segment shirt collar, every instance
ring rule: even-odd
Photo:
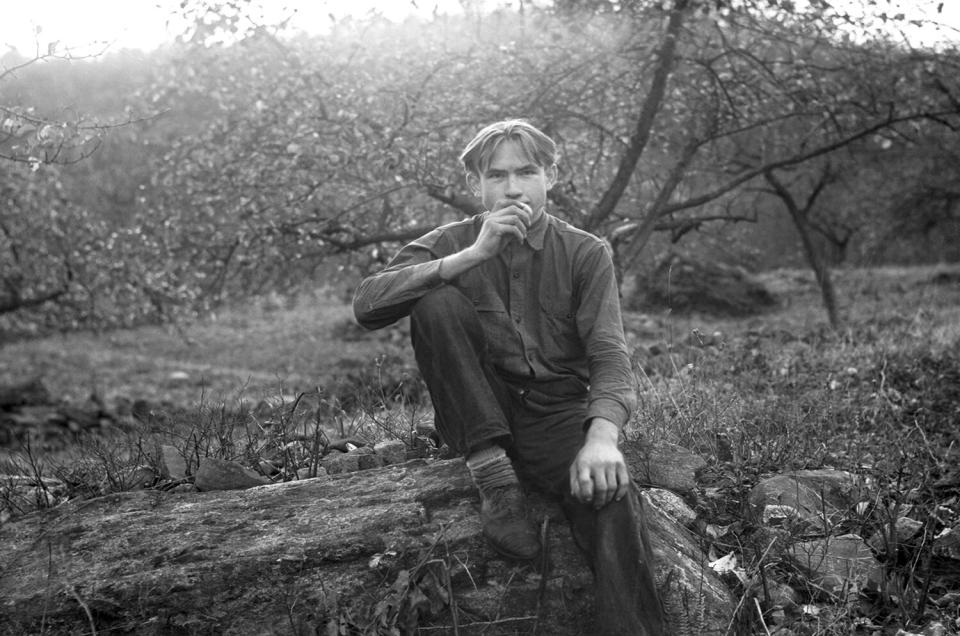
[[[543,249],[545,233],[549,222],[549,215],[545,210],[528,230],[526,240],[533,249],[539,251]]]

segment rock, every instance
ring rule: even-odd
[[[151,487],[157,480],[158,476],[154,470],[148,466],[135,466],[127,469],[121,472],[118,485],[121,490],[140,490]]]
[[[174,371],[169,373],[167,377],[169,384],[174,385],[178,385],[188,383],[190,380],[190,376],[187,372],[183,371]]]
[[[357,438],[339,438],[331,441],[328,445],[328,449],[346,453],[357,448],[363,447],[367,444],[364,441]]]
[[[938,533],[934,538],[931,551],[932,555],[930,566],[931,573],[943,579],[942,582],[952,587],[960,583],[960,523]]]
[[[279,474],[281,471],[279,467],[272,462],[264,459],[259,461],[258,466],[259,470],[266,476],[273,476]]]
[[[640,485],[666,489],[681,494],[688,494],[694,491],[697,485],[696,474],[706,466],[706,461],[698,455],[678,445],[660,442],[628,441],[623,444],[623,451],[631,467],[633,479]]]
[[[199,491],[212,491],[244,489],[271,483],[268,479],[242,466],[238,463],[210,457],[200,459],[200,464],[195,477],[195,485]]]
[[[326,469],[322,466],[318,466],[315,474],[312,467],[305,467],[298,469],[296,474],[298,480],[312,479],[313,478],[326,475],[327,473]]]
[[[891,547],[899,546],[909,541],[918,535],[923,527],[923,522],[907,517],[899,517],[896,521],[892,529],[889,523],[884,529],[878,531],[872,535],[868,541],[868,545],[879,555],[885,555],[889,552]],[[896,546],[890,546],[892,541]]]
[[[802,571],[806,572],[812,583],[825,593],[833,597],[855,596],[865,589],[876,589],[881,580],[881,566],[861,537],[852,534],[825,538],[794,544],[788,552],[791,559]]]
[[[768,593],[766,600],[769,606],[792,610],[798,606],[802,599],[802,595],[790,585],[774,579],[767,580],[766,588]]]
[[[375,444],[374,449],[377,453],[382,458],[385,465],[396,464],[402,463],[406,461],[406,446],[402,440],[385,440]]]
[[[177,448],[171,445],[163,445],[160,447],[161,471],[162,476],[173,481],[178,481],[187,477],[187,466],[182,454]]]
[[[447,461],[413,461],[372,470],[235,491],[171,494],[159,491],[119,493],[35,513],[0,527],[0,561],[5,567],[0,581],[0,613],[12,633],[64,634],[82,630],[148,632],[163,624],[164,633],[274,633],[279,625],[296,625],[301,633],[339,633],[338,625],[352,633],[374,623],[397,633],[416,633],[418,627],[434,627],[437,633],[452,633],[452,613],[457,612],[460,633],[527,634],[536,622],[540,634],[568,636],[594,633],[591,575],[557,507],[534,497],[530,505],[535,519],[548,519],[549,575],[543,580],[534,566],[505,563],[486,544],[480,530],[477,495],[461,458]],[[657,497],[644,493],[646,516],[667,612],[682,629],[671,630],[676,636],[725,634],[737,607],[732,595],[713,573],[705,569],[695,536],[660,509]]]
[[[830,534],[835,524],[843,519],[845,515],[843,511],[859,499],[859,485],[855,476],[847,472],[826,469],[797,471],[777,475],[763,480],[754,486],[748,498],[751,513],[755,521],[763,525],[784,527],[811,536],[824,536]]]
[[[356,455],[358,459],[358,466],[359,470],[365,470],[382,467],[384,464],[382,457],[376,453],[374,449],[368,446],[364,446],[350,452],[350,454]]]
[[[320,462],[329,475],[351,472],[359,471],[359,455],[352,453],[343,453],[335,451],[325,456]]]
[[[5,521],[37,510],[55,506],[66,500],[67,490],[66,485],[58,479],[23,475],[0,475],[0,517]]]
[[[942,557],[958,560],[960,560],[960,523],[938,533],[934,539],[933,546],[933,554]]]

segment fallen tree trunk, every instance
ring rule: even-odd
[[[183,493],[148,491],[120,493],[37,512],[0,527],[0,624],[10,633],[72,633],[79,629],[164,633],[481,634],[590,634],[594,620],[591,576],[558,509],[540,500],[533,501],[534,513],[542,519],[549,547],[543,564],[520,566],[504,562],[483,543],[476,511],[478,501],[462,460],[433,461],[415,460],[400,465],[234,491]],[[692,535],[665,503],[677,497],[654,489],[644,491],[661,587],[676,634],[724,634],[735,607],[729,592],[707,567]]]

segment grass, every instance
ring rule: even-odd
[[[0,372],[0,382],[9,382],[38,374],[56,395],[70,401],[84,401],[93,391],[106,401],[143,399],[189,406],[202,398],[208,401],[230,400],[239,393],[255,396],[273,396],[281,389],[288,395],[326,385],[379,355],[400,355],[402,347],[390,343],[390,335],[364,338],[350,328],[351,310],[347,305],[321,292],[284,303],[274,298],[255,300],[242,307],[236,307],[193,324],[148,327],[104,333],[78,332],[7,344],[2,349],[7,364]]]
[[[813,276],[804,270],[766,273],[765,284],[783,300],[779,309],[745,320],[721,320],[706,316],[674,316],[668,310],[624,315],[642,402],[627,431],[628,438],[673,441],[694,450],[709,460],[697,509],[706,522],[730,531],[705,540],[716,553],[736,552],[752,583],[732,583],[742,601],[737,634],[769,633],[776,608],[766,596],[768,575],[793,576],[742,514],[745,495],[761,478],[790,469],[832,467],[869,477],[876,498],[869,510],[851,510],[839,525],[866,536],[886,528],[902,509],[924,524],[924,542],[885,564],[889,577],[875,597],[858,604],[807,596],[818,612],[790,622],[794,634],[894,633],[897,628],[955,621],[959,603],[933,604],[946,593],[929,574],[930,538],[960,518],[957,496],[936,489],[958,466],[960,406],[960,267],[840,269],[834,274],[845,325],[837,333],[828,328]],[[57,397],[78,402],[95,392],[110,405],[141,399],[178,409],[174,418],[155,417],[141,424],[194,460],[206,454],[239,459],[253,466],[265,458],[282,468],[282,479],[313,466],[334,437],[356,435],[369,440],[396,436],[414,445],[413,429],[430,414],[425,397],[418,389],[404,326],[368,335],[352,324],[348,305],[319,293],[284,302],[268,298],[177,329],[155,327],[101,334],[77,333],[9,344],[1,350],[6,364],[0,383],[40,374]],[[128,431],[120,459],[92,444],[75,464],[106,482],[121,484],[132,464],[156,461],[156,451],[141,429]],[[36,450],[44,475],[65,473],[66,456],[45,458]],[[75,468],[77,483],[96,481]]]

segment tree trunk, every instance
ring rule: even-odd
[[[665,95],[667,82],[672,72],[680,30],[689,1],[685,0],[676,0],[670,12],[669,19],[664,37],[657,54],[657,63],[651,85],[645,97],[626,151],[621,158],[617,173],[598,203],[590,212],[583,225],[586,230],[593,231],[612,214],[623,195],[632,177],[649,139],[652,127]]]
[[[787,209],[800,237],[805,257],[814,273],[821,292],[822,299],[831,327],[835,330],[841,326],[841,321],[838,309],[836,295],[829,268],[817,250],[812,234],[813,230],[808,220],[809,211],[812,207],[816,198],[825,186],[828,176],[824,173],[808,199],[806,205],[802,208],[797,204],[795,199],[786,187],[770,170],[764,173],[766,181],[773,187],[774,192],[781,200]]]
[[[376,469],[230,491],[195,493],[139,491],[68,503],[0,526],[0,625],[9,625],[9,633],[73,633],[77,631],[148,630],[152,633],[355,633],[359,634],[416,633],[496,634],[539,633],[560,636],[593,632],[593,579],[556,507],[532,498],[531,513],[539,520],[549,546],[543,563],[522,566],[504,562],[487,547],[480,532],[477,497],[462,460],[416,461]],[[676,635],[725,634],[735,608],[732,595],[709,568],[693,534],[683,524],[696,516],[666,490],[644,490],[649,532],[656,559],[656,578]],[[643,465],[635,466],[639,481],[657,480]],[[679,465],[675,455],[668,456],[673,468]]]

